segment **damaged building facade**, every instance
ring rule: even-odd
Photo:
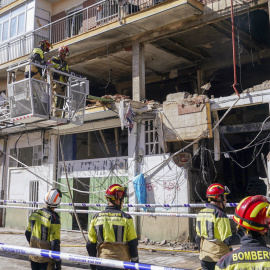
[[[63,0],[1,0],[0,19],[0,76],[1,108],[0,123],[1,199],[21,201],[41,201],[49,188],[58,186],[63,192],[63,202],[70,202],[67,187],[67,178],[72,188],[74,203],[105,203],[104,192],[109,185],[116,182],[128,187],[129,197],[126,203],[138,203],[133,181],[141,173],[145,178],[146,204],[185,204],[205,201],[205,191],[212,182],[219,182],[228,186],[231,191],[230,201],[235,202],[250,194],[269,194],[268,170],[270,158],[268,154],[270,81],[269,5],[268,1],[226,1],[168,0],[162,1],[136,0],[89,0],[85,1]],[[50,67],[43,66],[44,78],[37,80],[24,78],[25,66],[29,65],[28,54],[44,38],[52,43],[53,49],[44,55],[47,62],[65,44],[71,53],[67,60],[71,72],[68,76],[67,91],[62,117],[52,117],[53,94]],[[135,217],[138,234],[154,240],[168,239],[173,240],[192,239],[194,232],[194,219],[159,216]],[[1,211],[1,226],[25,228],[30,211],[13,208],[7,208]],[[154,213],[191,213],[193,209],[182,207],[134,208],[124,210]],[[74,216],[64,211],[61,215],[62,229],[77,230],[78,226]],[[78,214],[83,228],[86,231],[92,214]],[[103,209],[88,207],[89,211]]]

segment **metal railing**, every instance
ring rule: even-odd
[[[2,8],[18,0],[0,0],[0,8]]]
[[[4,63],[30,53],[31,50],[38,45],[39,41],[45,39],[49,40],[52,44],[62,41],[66,39],[89,31],[115,21],[120,21],[127,16],[163,2],[163,0],[103,0],[76,12],[37,29],[15,38],[4,43],[0,44],[0,64]]]
[[[0,44],[0,64],[1,64],[30,53],[31,49],[37,46],[40,40],[48,39],[53,44],[89,31],[113,22],[118,21],[121,23],[123,18],[127,16],[152,7],[167,0],[101,0],[101,1],[53,22],[44,26],[8,41],[8,42]],[[198,0],[206,5],[213,3],[225,2],[225,0]],[[255,0],[248,0],[244,2],[244,0],[239,0],[239,3],[247,3]]]
[[[8,81],[7,83],[8,93],[9,113],[5,115],[0,116],[0,122],[10,118],[13,121],[24,121],[25,118],[34,117],[48,119],[53,117],[64,118],[73,123],[79,125],[83,124],[86,97],[89,93],[89,81],[72,73],[68,73],[55,69],[50,66],[29,62],[28,62],[14,66],[8,69]],[[16,80],[16,75],[24,73],[26,78],[20,80]],[[29,76],[31,72],[33,77]]]

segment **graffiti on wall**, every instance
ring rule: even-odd
[[[76,174],[77,177],[91,177],[95,174],[95,177],[108,175],[109,173],[113,171],[113,172],[122,174],[126,174],[128,170],[128,159],[126,158],[115,158],[113,159],[100,159],[96,160],[78,161],[66,162],[66,167],[67,173],[69,176],[73,176]],[[63,164],[59,164],[59,175],[61,176],[65,174],[65,170]]]
[[[180,186],[179,181],[175,180],[174,180],[169,181],[155,182],[146,181],[147,201],[147,203],[152,204],[154,203],[159,204],[173,204],[178,203],[179,199],[179,195],[183,190],[184,192],[185,188]]]

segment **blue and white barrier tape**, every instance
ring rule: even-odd
[[[186,207],[191,208],[196,207],[200,208],[201,207],[206,207],[210,204],[124,204],[123,207],[144,207],[148,208],[153,207],[162,207],[166,208],[177,207]],[[46,203],[42,202],[26,201],[6,200],[0,200],[0,203],[19,204],[26,204],[43,205]],[[74,203],[74,206],[89,207],[106,207],[107,205],[108,204],[104,204],[84,203]],[[226,207],[235,207],[239,204],[237,203],[228,203],[227,202]],[[60,203],[60,206],[72,206],[72,203]]]
[[[65,253],[47,250],[38,249],[19,246],[7,245],[3,243],[0,243],[0,250],[5,252],[18,253],[22,255],[32,255],[59,260],[60,259],[63,261],[69,261],[82,263],[87,264],[91,264],[99,266],[118,268],[122,269],[145,270],[186,270],[184,269],[176,268],[172,268],[159,266],[151,265],[140,263],[136,263],[120,261],[93,257]]]
[[[196,218],[197,214],[193,214],[183,213],[185,214],[179,213],[160,213],[142,212],[126,212],[129,214],[135,216],[155,216],[174,217],[179,217]],[[16,206],[0,205],[0,208],[7,208],[20,209],[33,210],[37,210],[37,208],[33,207],[24,207]],[[76,210],[77,213],[86,213],[84,214],[91,213],[98,213],[102,211],[92,210]],[[73,209],[55,209],[56,212],[67,212],[72,213],[73,211]],[[233,215],[226,215],[231,219],[232,219]]]

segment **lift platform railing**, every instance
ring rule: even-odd
[[[8,85],[7,83],[10,113],[10,117],[12,121],[24,123],[39,121],[50,119],[57,121],[61,118],[65,118],[67,122],[71,122],[77,125],[83,124],[85,107],[86,101],[86,97],[89,93],[89,82],[87,79],[77,76],[73,73],[67,73],[53,68],[49,65],[41,65],[37,63],[27,62],[8,69]],[[25,70],[29,71],[34,70],[40,72],[31,77],[25,78]],[[62,91],[56,91],[57,88]]]
[[[63,101],[62,106],[54,107],[56,112],[61,112],[62,118],[67,118],[71,122],[78,125],[83,125],[84,116],[86,101],[86,97],[89,93],[89,83],[87,79],[76,76],[74,73],[69,73],[65,72],[52,68],[51,69],[52,77],[60,77],[64,78],[64,81],[59,79],[58,80],[52,79],[52,103],[59,99]],[[64,89],[60,94],[53,90],[58,86]],[[54,76],[57,74],[59,76]]]

